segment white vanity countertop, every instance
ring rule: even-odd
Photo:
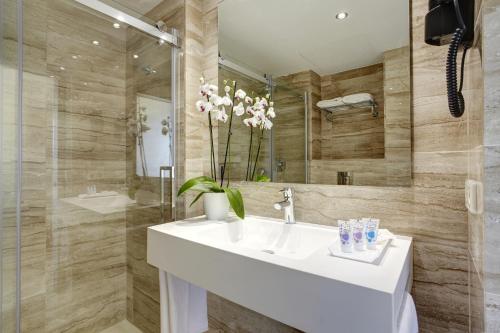
[[[207,221],[203,216],[150,227],[150,229],[176,237],[262,261],[288,268],[355,285],[389,293],[393,293],[396,288],[407,257],[411,248],[412,238],[404,236],[396,236],[378,264],[372,264],[331,256],[328,247],[338,236],[338,227],[333,227],[299,222],[295,224],[311,229],[316,229],[331,235],[331,241],[314,252],[309,256],[303,259],[296,259],[267,253],[253,249],[248,249],[230,245],[220,242],[216,239],[211,240],[206,237],[200,237],[200,235],[222,225],[227,225],[229,222]],[[264,218],[248,215],[244,221],[234,219],[232,223],[251,223],[255,220],[260,220]],[[284,221],[275,219],[265,218],[266,221],[271,221],[283,225]]]

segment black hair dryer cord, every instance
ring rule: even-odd
[[[462,116],[465,110],[465,103],[462,91],[464,75],[464,70],[465,58],[468,47],[464,47],[461,65],[460,86],[457,88],[457,67],[456,60],[459,48],[466,31],[466,28],[461,15],[459,5],[457,0],[454,0],[454,4],[458,22],[461,27],[457,28],[453,36],[449,49],[447,60],[446,69],[447,87],[448,103],[450,112],[453,117],[458,118]]]
[[[463,95],[461,91],[462,90],[465,55],[467,49],[464,49],[462,60],[461,73],[461,80],[459,89],[457,86],[457,65],[456,60],[460,44],[464,33],[464,29],[457,28],[457,29],[452,39],[448,54],[446,69],[447,85],[448,103],[450,112],[453,117],[458,118],[463,115],[465,108],[465,103]]]

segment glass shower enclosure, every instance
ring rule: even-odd
[[[28,1],[0,0],[0,41],[1,68],[0,85],[0,260],[1,332],[99,332],[115,327],[121,332],[159,332],[158,272],[146,263],[146,230],[148,226],[175,219],[175,168],[177,161],[178,51],[179,39],[175,31],[148,19],[146,13],[136,13],[114,1],[66,0],[36,0]]]

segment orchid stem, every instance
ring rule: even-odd
[[[223,186],[224,178],[226,170],[227,164],[227,160],[230,143],[230,141],[232,134],[232,124],[234,109],[235,96],[237,84],[238,83],[234,82],[233,89],[232,104],[230,118],[229,123],[229,127],[226,146],[223,167],[221,177],[221,187]]]
[[[264,128],[262,128],[261,131],[260,137],[259,137],[257,153],[256,154],[254,166],[251,178],[252,182],[254,180],[255,174],[257,167],[258,160],[261,148],[261,145],[264,133]]]
[[[248,181],[249,176],[250,172],[251,160],[252,149],[253,139],[253,128],[254,127],[250,126],[250,140],[248,156],[247,168],[246,172],[246,176],[245,180]]]
[[[214,181],[217,181],[217,175],[215,163],[214,143],[213,136],[213,128],[211,116],[211,111],[208,112],[208,117],[210,133],[211,151],[211,175],[213,180],[214,178]]]

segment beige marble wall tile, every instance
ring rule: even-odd
[[[484,165],[485,169],[484,180],[484,207],[485,211],[484,216],[484,237],[485,235],[484,244],[485,249],[484,268],[484,279],[485,291],[496,294],[500,294],[500,258],[498,254],[500,246],[500,146],[486,146],[484,153]]]
[[[500,331],[500,306],[499,308],[500,300],[500,296],[497,294],[486,293],[485,296],[485,332],[491,333]]]
[[[483,239],[475,238],[473,244],[483,245],[483,263],[482,272],[485,297],[484,315],[485,321],[485,332],[497,332],[500,328],[500,323],[498,313],[500,306],[500,292],[499,247],[498,238],[500,234],[500,180],[500,137],[498,133],[500,109],[498,105],[499,100],[498,87],[500,83],[500,60],[498,53],[500,26],[498,22],[500,17],[500,2],[496,0],[482,1],[482,29],[481,33],[483,52],[483,60],[482,65],[484,72],[484,118],[477,117],[478,128],[484,127],[482,144],[484,144],[483,151],[483,159],[479,172],[484,170],[484,174],[481,174],[484,186],[484,216]],[[482,119],[484,123],[480,124]]]
[[[498,51],[500,44],[500,5],[495,1],[484,1],[483,8],[483,37],[484,59],[484,84],[485,90],[484,113],[484,130],[485,136],[484,145],[491,145],[500,144],[500,121],[498,105],[500,104],[500,93],[498,87],[500,84],[500,59],[498,55]]]

